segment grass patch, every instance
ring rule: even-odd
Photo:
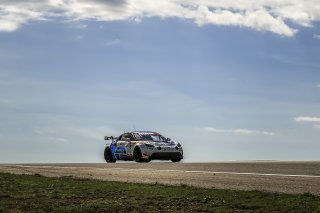
[[[248,192],[240,191],[209,189],[202,189],[185,186],[181,187],[177,186],[167,186],[159,184],[150,185],[100,181],[83,179],[57,178],[50,178],[37,175],[17,175],[0,173],[0,212],[320,212],[320,197],[310,194],[293,195],[272,193],[266,193],[254,191]]]

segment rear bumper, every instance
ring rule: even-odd
[[[157,152],[152,154],[151,154],[150,158],[154,160],[156,159],[159,160],[164,160],[179,159],[183,159],[183,155],[179,152]]]

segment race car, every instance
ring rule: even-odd
[[[149,162],[152,160],[170,160],[173,162],[179,162],[183,157],[183,150],[181,144],[163,136],[157,132],[147,131],[135,131],[131,132],[127,132],[123,134],[118,137],[109,136],[105,136],[105,140],[111,140],[111,143],[107,143],[104,152],[104,157],[107,163],[113,163],[119,160],[129,161],[144,162]]]

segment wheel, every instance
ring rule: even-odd
[[[133,153],[133,160],[140,163],[143,162],[147,163],[151,161],[150,157],[149,159],[143,159],[142,157],[142,153],[140,147],[135,147]]]
[[[139,147],[135,147],[133,153],[133,160],[137,162],[143,162],[141,149]]]
[[[181,160],[181,158],[175,158],[170,160],[173,162],[180,162]]]
[[[104,157],[106,162],[111,163],[117,162],[115,161],[117,160],[113,158],[111,150],[109,147],[106,147],[104,153]]]

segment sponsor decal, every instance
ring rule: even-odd
[[[126,149],[122,147],[118,147],[115,149],[115,153],[118,154],[125,154],[126,153]]]

